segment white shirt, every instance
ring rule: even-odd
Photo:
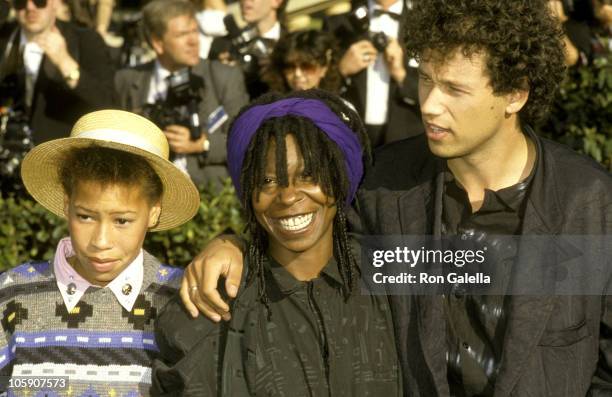
[[[76,271],[68,262],[68,258],[75,256],[70,237],[66,237],[59,241],[55,254],[53,264],[56,282],[66,307],[69,313],[76,306],[89,287],[102,288],[98,286],[91,284],[80,275]],[[117,277],[104,287],[109,289],[115,296],[121,306],[125,308],[128,312],[131,311],[142,287],[144,274],[144,257],[142,248],[138,255]]]
[[[171,72],[162,66],[160,62],[157,59],[154,64],[154,70],[151,79],[146,103],[153,104],[158,100],[165,100],[167,95],[168,85],[167,77],[171,76]],[[173,163],[182,171],[187,174],[187,160],[186,155],[176,154],[174,158]]]
[[[196,19],[198,23],[200,31],[200,57],[206,59],[208,56],[212,42],[215,37],[219,37],[227,35],[227,31],[223,21],[223,18],[228,14],[224,11],[211,9],[208,9],[197,12]]]
[[[279,22],[277,21],[273,26],[273,27],[266,32],[262,34],[261,35],[262,38],[271,39],[277,41],[280,39],[281,31],[281,27]]]
[[[367,71],[367,81],[365,119],[365,123],[371,125],[381,125],[387,122],[389,87],[391,77],[387,66],[384,59],[384,54],[379,52],[374,63],[369,65]],[[370,32],[383,32],[390,38],[398,39],[399,22],[388,15],[383,15],[370,18]],[[403,10],[404,4],[403,0],[397,0],[394,4],[389,7],[387,11],[401,15]],[[368,8],[371,16],[374,10],[383,8],[373,0],[368,0]]]
[[[37,43],[28,41],[28,40],[22,30],[20,30],[20,49],[23,53],[23,59],[26,77],[26,102],[29,106],[31,104],[35,85],[44,55],[44,51]]]

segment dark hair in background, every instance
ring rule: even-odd
[[[160,38],[165,34],[168,21],[179,16],[190,16],[195,18],[197,10],[193,3],[187,0],[153,0],[144,6],[142,12],[143,12],[142,23],[144,35],[149,44],[151,44],[151,37],[154,36]]]
[[[341,84],[341,76],[338,69],[338,51],[334,37],[326,32],[314,30],[304,30],[290,33],[279,38],[269,59],[269,63],[261,78],[270,86],[271,91],[287,92],[291,90],[286,81],[283,72],[286,67],[292,65],[315,64],[322,67],[327,66],[327,71],[320,83],[318,88],[337,93]]]
[[[288,115],[269,119],[263,122],[250,143],[245,157],[240,178],[242,193],[240,200],[245,210],[247,227],[251,240],[248,252],[249,275],[248,282],[259,279],[259,298],[268,306],[263,262],[268,246],[268,236],[256,219],[252,204],[253,195],[260,191],[264,181],[268,147],[271,138],[278,142],[284,142],[287,135],[294,135],[304,162],[304,172],[312,176],[314,183],[319,184],[325,194],[336,199],[337,211],[333,224],[334,254],[343,283],[343,293],[347,299],[355,285],[358,268],[348,240],[346,215],[344,203],[349,190],[349,181],[342,151],[333,141],[307,118]],[[364,148],[364,160],[371,161],[370,148],[367,134],[359,116],[352,110],[337,96],[327,92],[315,89],[295,92],[285,96],[274,93],[267,93],[242,109],[236,119],[243,113],[255,106],[272,103],[284,98],[305,98],[321,100],[357,135]],[[286,144],[276,144],[276,169],[279,186],[288,187],[288,177],[286,160]]]
[[[404,40],[409,56],[422,59],[424,54],[434,56],[433,61],[444,61],[460,48],[466,57],[483,50],[486,56],[487,69],[493,91],[498,94],[507,94],[525,87],[529,87],[529,99],[518,115],[522,123],[534,124],[544,119],[555,97],[556,90],[564,77],[564,51],[561,39],[562,31],[557,21],[550,13],[546,0],[480,0],[464,1],[429,0],[414,2],[414,8],[407,16]]]
[[[110,148],[101,147],[94,144],[88,147],[75,148],[68,151],[62,159],[59,172],[59,177],[65,193],[70,196],[79,182],[90,181],[97,182],[105,186],[116,184],[127,186],[140,186],[145,197],[151,205],[159,201],[163,194],[163,185],[158,175],[150,164],[143,158],[134,154]]]

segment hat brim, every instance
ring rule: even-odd
[[[59,178],[59,171],[64,154],[70,149],[88,147],[93,144],[134,154],[147,160],[160,178],[164,189],[161,202],[161,213],[157,225],[149,230],[156,231],[171,229],[188,221],[196,214],[200,203],[198,190],[189,177],[168,160],[134,146],[104,140],[88,138],[69,137],[46,142],[39,145],[32,149],[23,160],[21,167],[21,174],[25,187],[37,202],[56,215],[64,218],[64,190]]]

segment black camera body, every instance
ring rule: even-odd
[[[378,52],[384,52],[390,41],[389,37],[383,32],[370,32],[370,20],[371,16],[367,6],[363,5],[356,8],[347,15],[348,17],[341,23],[334,27],[332,33],[339,41],[342,47],[348,48],[356,41],[364,39],[369,40]]]
[[[167,94],[165,100],[159,100],[152,104],[146,104],[143,110],[143,115],[155,123],[159,128],[163,129],[170,125],[179,125],[187,127],[190,132],[190,139],[195,140],[199,139],[202,133],[198,110],[201,99],[201,92],[204,87],[204,82],[201,77],[193,74],[190,68],[187,68],[170,77],[169,81]]]
[[[248,74],[257,72],[261,60],[267,58],[272,52],[274,45],[274,41],[261,38],[255,26],[250,25],[241,30],[238,27],[233,16],[230,14],[224,18],[224,23],[228,32],[231,43],[230,54],[241,66],[244,72]]]
[[[23,101],[23,90],[20,90],[21,85],[19,84],[22,80],[18,74],[10,74],[0,81],[0,176],[2,191],[4,193],[10,191],[19,193],[23,191],[23,186],[20,179],[20,166],[22,161],[25,156],[34,146],[30,125],[29,114]]]

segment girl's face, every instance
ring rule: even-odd
[[[307,252],[317,257],[330,258],[333,252],[333,221],[336,214],[335,200],[324,193],[320,185],[314,183],[312,177],[304,172],[304,163],[294,135],[287,135],[285,142],[287,159],[288,187],[279,186],[276,170],[276,161],[275,154],[276,142],[272,139],[267,151],[264,185],[259,192],[254,192],[252,198],[252,204],[257,221],[268,234],[269,244],[269,252],[279,263],[287,263],[300,254]]]
[[[293,91],[304,90],[314,88],[318,88],[321,81],[326,74],[327,70],[327,66],[319,64],[315,62],[288,62],[282,71],[287,84]]]
[[[64,196],[64,210],[67,220],[75,256],[71,263],[77,272],[92,284],[103,286],[112,281],[133,261],[140,252],[148,229],[155,226],[161,210],[159,204],[150,205],[140,186],[126,186],[119,184],[102,185],[94,181],[80,181],[75,187],[70,197]]]

